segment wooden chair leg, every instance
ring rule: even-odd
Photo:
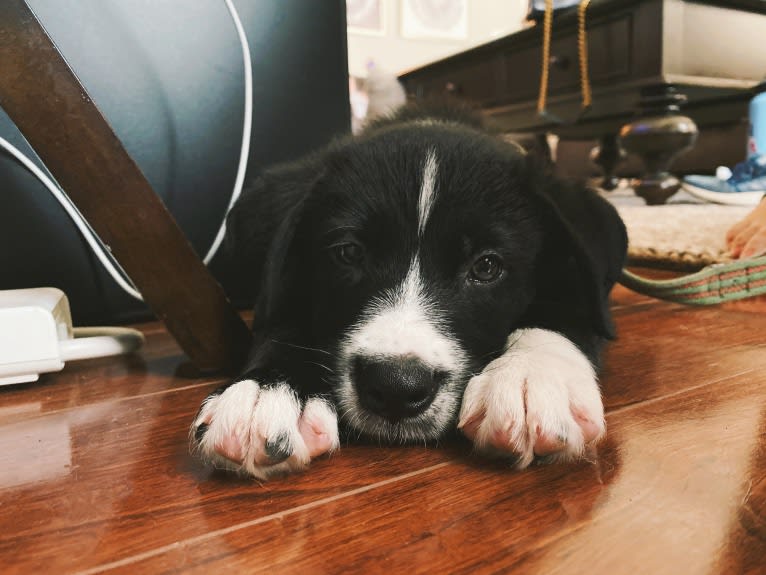
[[[202,370],[234,370],[245,355],[250,331],[228,301],[221,287],[208,272],[138,167],[128,154],[24,0],[1,0],[0,5],[0,105],[16,124],[46,165],[130,276],[157,317],[162,320],[195,365]]]

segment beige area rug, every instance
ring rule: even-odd
[[[634,205],[621,205],[615,201],[618,210],[626,225],[629,239],[629,249],[628,256],[630,264],[681,270],[696,270],[711,264],[730,261],[725,244],[726,231],[750,212],[752,207],[727,206],[708,204],[670,204],[658,206]]]

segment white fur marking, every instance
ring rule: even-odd
[[[438,164],[435,152],[431,149],[427,154],[424,162],[423,173],[418,206],[418,234],[422,236],[432,208],[436,191],[436,179],[438,168]]]
[[[526,467],[534,458],[535,443],[538,437],[561,438],[561,449],[552,456],[556,459],[572,459],[581,455],[585,446],[584,429],[576,416],[588,420],[590,428],[598,431],[595,441],[602,436],[605,428],[603,406],[594,370],[589,361],[572,342],[560,334],[546,330],[534,328],[518,330],[509,337],[507,350],[502,356],[487,365],[483,372],[470,380],[465,391],[460,417],[461,425],[479,422],[473,440],[477,449],[519,455],[518,467]],[[507,442],[502,449],[496,444],[499,438]]]
[[[356,354],[375,357],[386,356],[414,356],[433,368],[449,371],[459,369],[463,362],[463,353],[458,344],[447,332],[438,320],[438,313],[425,297],[417,256],[412,262],[406,276],[400,286],[373,303],[366,314],[363,323],[350,333],[344,355]]]
[[[309,398],[304,411],[294,391],[286,384],[263,388],[255,380],[244,380],[232,384],[224,392],[205,401],[191,429],[192,437],[198,426],[204,423],[208,428],[196,447],[204,459],[216,467],[232,470],[262,479],[304,469],[308,464],[311,458],[299,426],[302,415],[309,418],[313,434],[326,436],[329,451],[334,450],[339,444],[337,421],[334,410],[321,398]],[[293,452],[286,460],[275,464],[269,464],[265,445],[270,441],[283,441],[286,437]],[[233,461],[222,455],[221,445],[240,445],[241,462]]]
[[[334,451],[340,446],[339,438],[337,416],[334,408],[327,400],[317,397],[312,397],[306,403],[303,410],[302,419],[311,429],[316,436],[325,436],[329,443],[328,453]]]
[[[360,323],[349,335],[341,348],[342,378],[338,395],[340,409],[353,427],[375,436],[400,441],[431,439],[438,437],[454,419],[460,396],[460,383],[465,376],[466,356],[460,345],[439,320],[439,311],[427,300],[420,272],[419,260],[416,256],[411,263],[406,276],[398,287],[373,301]],[[351,361],[355,357],[382,358],[412,356],[434,369],[447,372],[448,376],[428,409],[418,416],[394,425],[373,414],[367,413],[359,404],[350,372]]]

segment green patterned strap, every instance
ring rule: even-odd
[[[762,257],[709,266],[693,274],[667,280],[649,280],[623,269],[620,283],[636,292],[660,299],[691,305],[708,305],[747,298],[766,293],[766,256]]]

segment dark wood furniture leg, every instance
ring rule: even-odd
[[[680,114],[680,106],[686,101],[686,97],[678,92],[672,85],[662,85],[641,90],[641,114],[639,118],[621,128],[619,136],[619,143],[627,152],[639,155],[644,163],[646,172],[636,183],[635,188],[636,194],[644,198],[647,204],[662,204],[680,188],[680,181],[669,173],[669,168],[674,158],[693,146],[699,133],[697,127],[692,119]]]
[[[162,320],[195,365],[202,370],[233,370],[244,356],[249,339],[249,330],[228,301],[222,289],[204,266],[138,167],[130,157],[30,9],[23,0],[1,0],[0,5],[0,105],[16,124],[46,165],[130,276],[157,317]]]
[[[593,148],[591,152],[591,159],[593,163],[600,167],[603,173],[604,177],[600,185],[601,188],[608,191],[614,190],[617,186],[619,181],[615,174],[616,168],[626,155],[618,143],[617,134],[611,133],[601,136],[599,145]]]

